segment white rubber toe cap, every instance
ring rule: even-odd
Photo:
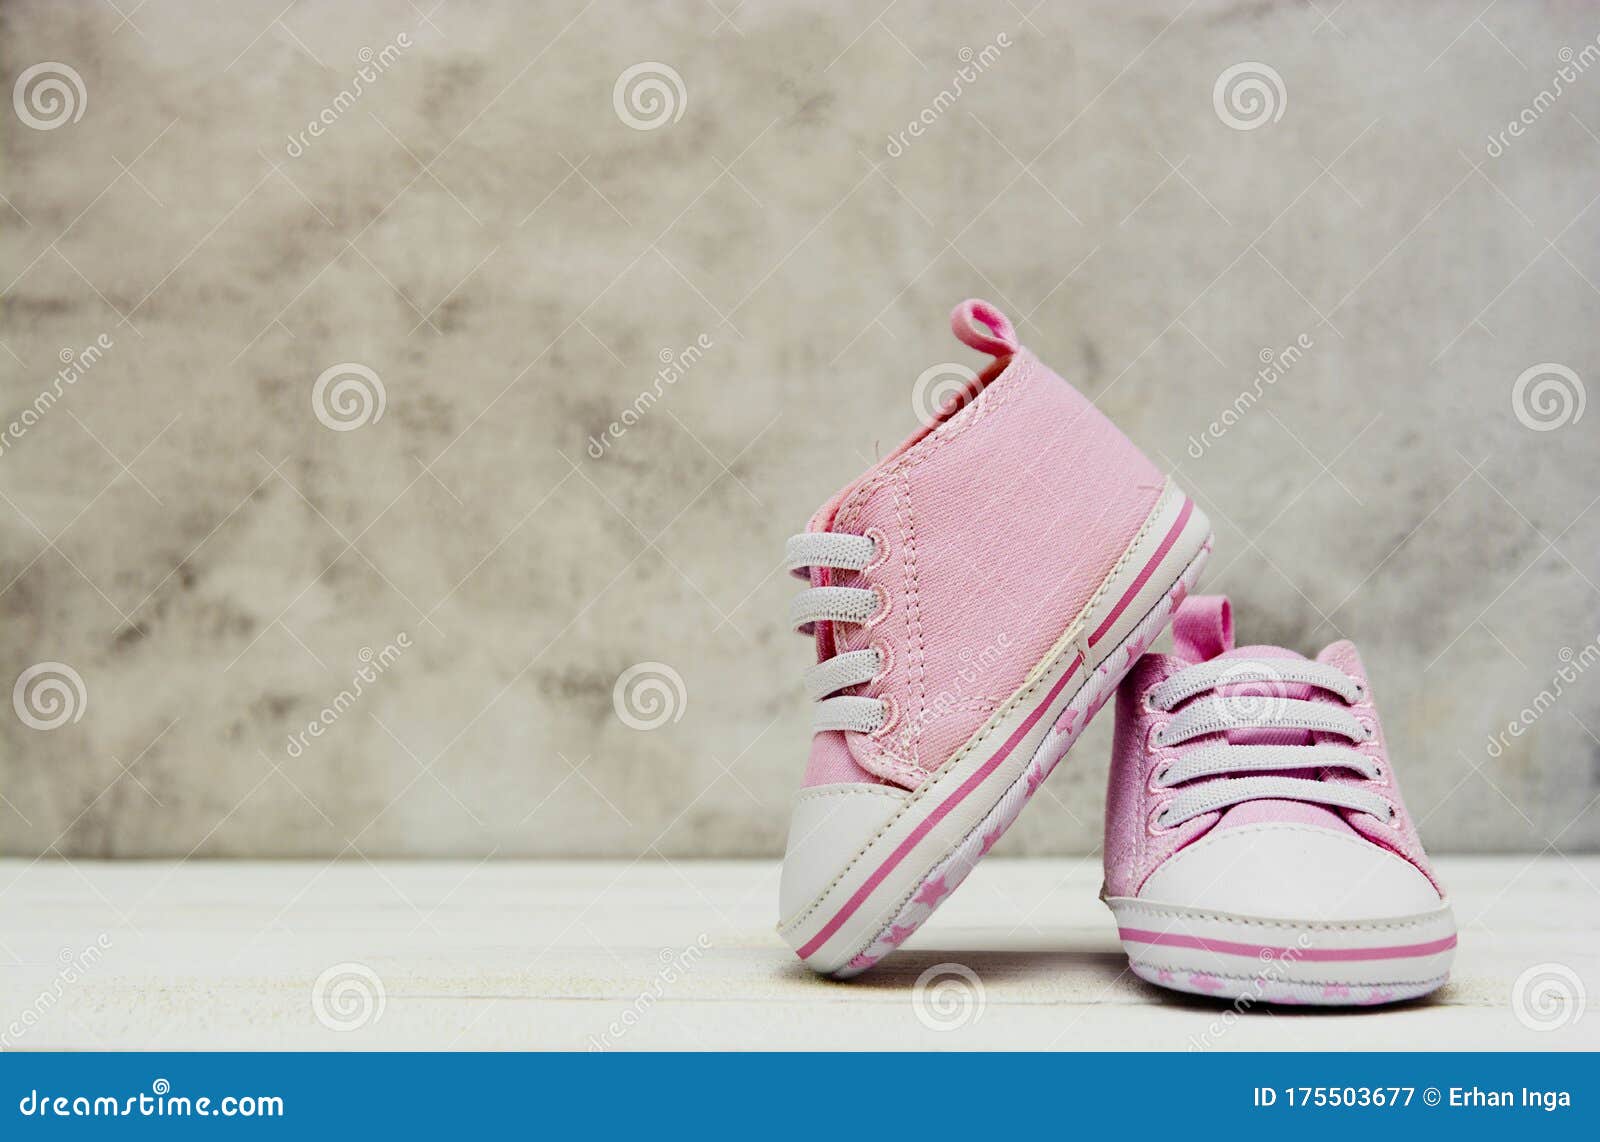
[[[817,786],[803,789],[795,802],[780,883],[780,921],[786,922],[814,901],[844,868],[902,807],[907,793],[899,788],[852,783]]]
[[[1251,825],[1216,830],[1171,857],[1152,874],[1138,894],[1138,899],[1245,916],[1313,921],[1369,920],[1412,916],[1440,908],[1441,898],[1426,876],[1405,859],[1361,837],[1306,825],[1284,823]]]

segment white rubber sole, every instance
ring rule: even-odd
[[[778,931],[810,968],[842,979],[861,973],[898,946],[924,922],[998,840],[1151,641],[1158,635],[1200,573],[1211,543],[1210,525],[1201,511],[1169,482],[1149,519],[1090,602],[1026,681],[946,763],[914,792],[874,836],[853,853],[840,853],[840,871],[808,905],[781,923]]]
[[[1108,899],[1132,970],[1143,979],[1164,988],[1236,1001],[1341,1006],[1384,1004],[1419,997],[1439,988],[1447,979],[1456,943],[1456,924],[1449,904],[1415,916],[1365,921],[1321,922],[1249,917],[1124,897]]]

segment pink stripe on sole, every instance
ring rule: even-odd
[[[1287,958],[1312,962],[1344,962],[1412,958],[1432,955],[1455,948],[1457,941],[1456,935],[1422,943],[1379,947],[1308,949],[1277,947],[1131,928],[1119,928],[1119,934],[1124,941],[1161,946],[1180,947],[1225,954],[1254,957]]]
[[[1186,498],[1178,518],[1163,540],[1152,559],[1144,567],[1102,623],[1089,638],[1089,643],[1092,647],[1101,639],[1143,588],[1153,572],[1175,543],[1192,514],[1194,509],[1193,502]]]

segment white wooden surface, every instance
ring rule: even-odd
[[[88,1048],[538,1049],[785,1048],[1091,1049],[1600,1048],[1600,1010],[1549,1031],[1533,1031],[1512,1009],[1513,983],[1535,964],[1560,964],[1600,1007],[1600,858],[1551,855],[1441,859],[1463,928],[1454,980],[1434,999],[1392,1010],[1329,1014],[1258,1009],[1236,1017],[1225,1005],[1164,994],[1127,974],[1107,910],[1096,900],[1100,861],[988,861],[899,954],[859,981],[842,985],[809,977],[773,933],[777,870],[772,863],[184,863],[0,862],[0,1044],[9,1049]],[[927,968],[959,963],[979,978],[983,992],[952,981],[943,994],[972,1001],[945,1013],[915,986]],[[324,982],[320,1021],[316,981],[339,964],[357,964],[348,1008]]]

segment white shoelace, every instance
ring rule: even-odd
[[[1388,822],[1396,814],[1391,803],[1374,790],[1345,782],[1285,776],[1272,770],[1351,770],[1369,781],[1382,778],[1381,764],[1355,747],[1372,739],[1374,730],[1341,705],[1268,695],[1208,694],[1213,689],[1247,683],[1303,684],[1338,695],[1345,703],[1355,703],[1365,696],[1363,686],[1338,669],[1322,663],[1290,659],[1222,659],[1187,667],[1153,689],[1147,699],[1151,707],[1168,712],[1186,700],[1193,699],[1154,735],[1153,744],[1166,749],[1196,738],[1237,729],[1275,729],[1307,731],[1336,736],[1347,741],[1302,745],[1260,745],[1214,742],[1190,748],[1158,768],[1152,784],[1164,789],[1194,782],[1167,803],[1155,819],[1159,828],[1172,828],[1194,817],[1256,799],[1290,799],[1356,810]],[[1251,772],[1256,776],[1223,776]]]
[[[817,702],[813,720],[813,732],[840,730],[869,733],[882,727],[887,718],[887,705],[882,700],[850,695],[838,695],[838,691],[871,681],[884,667],[883,655],[873,648],[837,654],[806,670],[805,683],[809,696]],[[793,599],[790,608],[791,624],[802,633],[813,633],[815,622],[824,621],[861,625],[871,619],[880,609],[879,595],[868,589],[830,586],[808,588]],[[805,572],[817,567],[861,572],[876,556],[876,545],[870,537],[832,533],[807,533],[789,538],[787,545],[787,565],[790,572]]]

